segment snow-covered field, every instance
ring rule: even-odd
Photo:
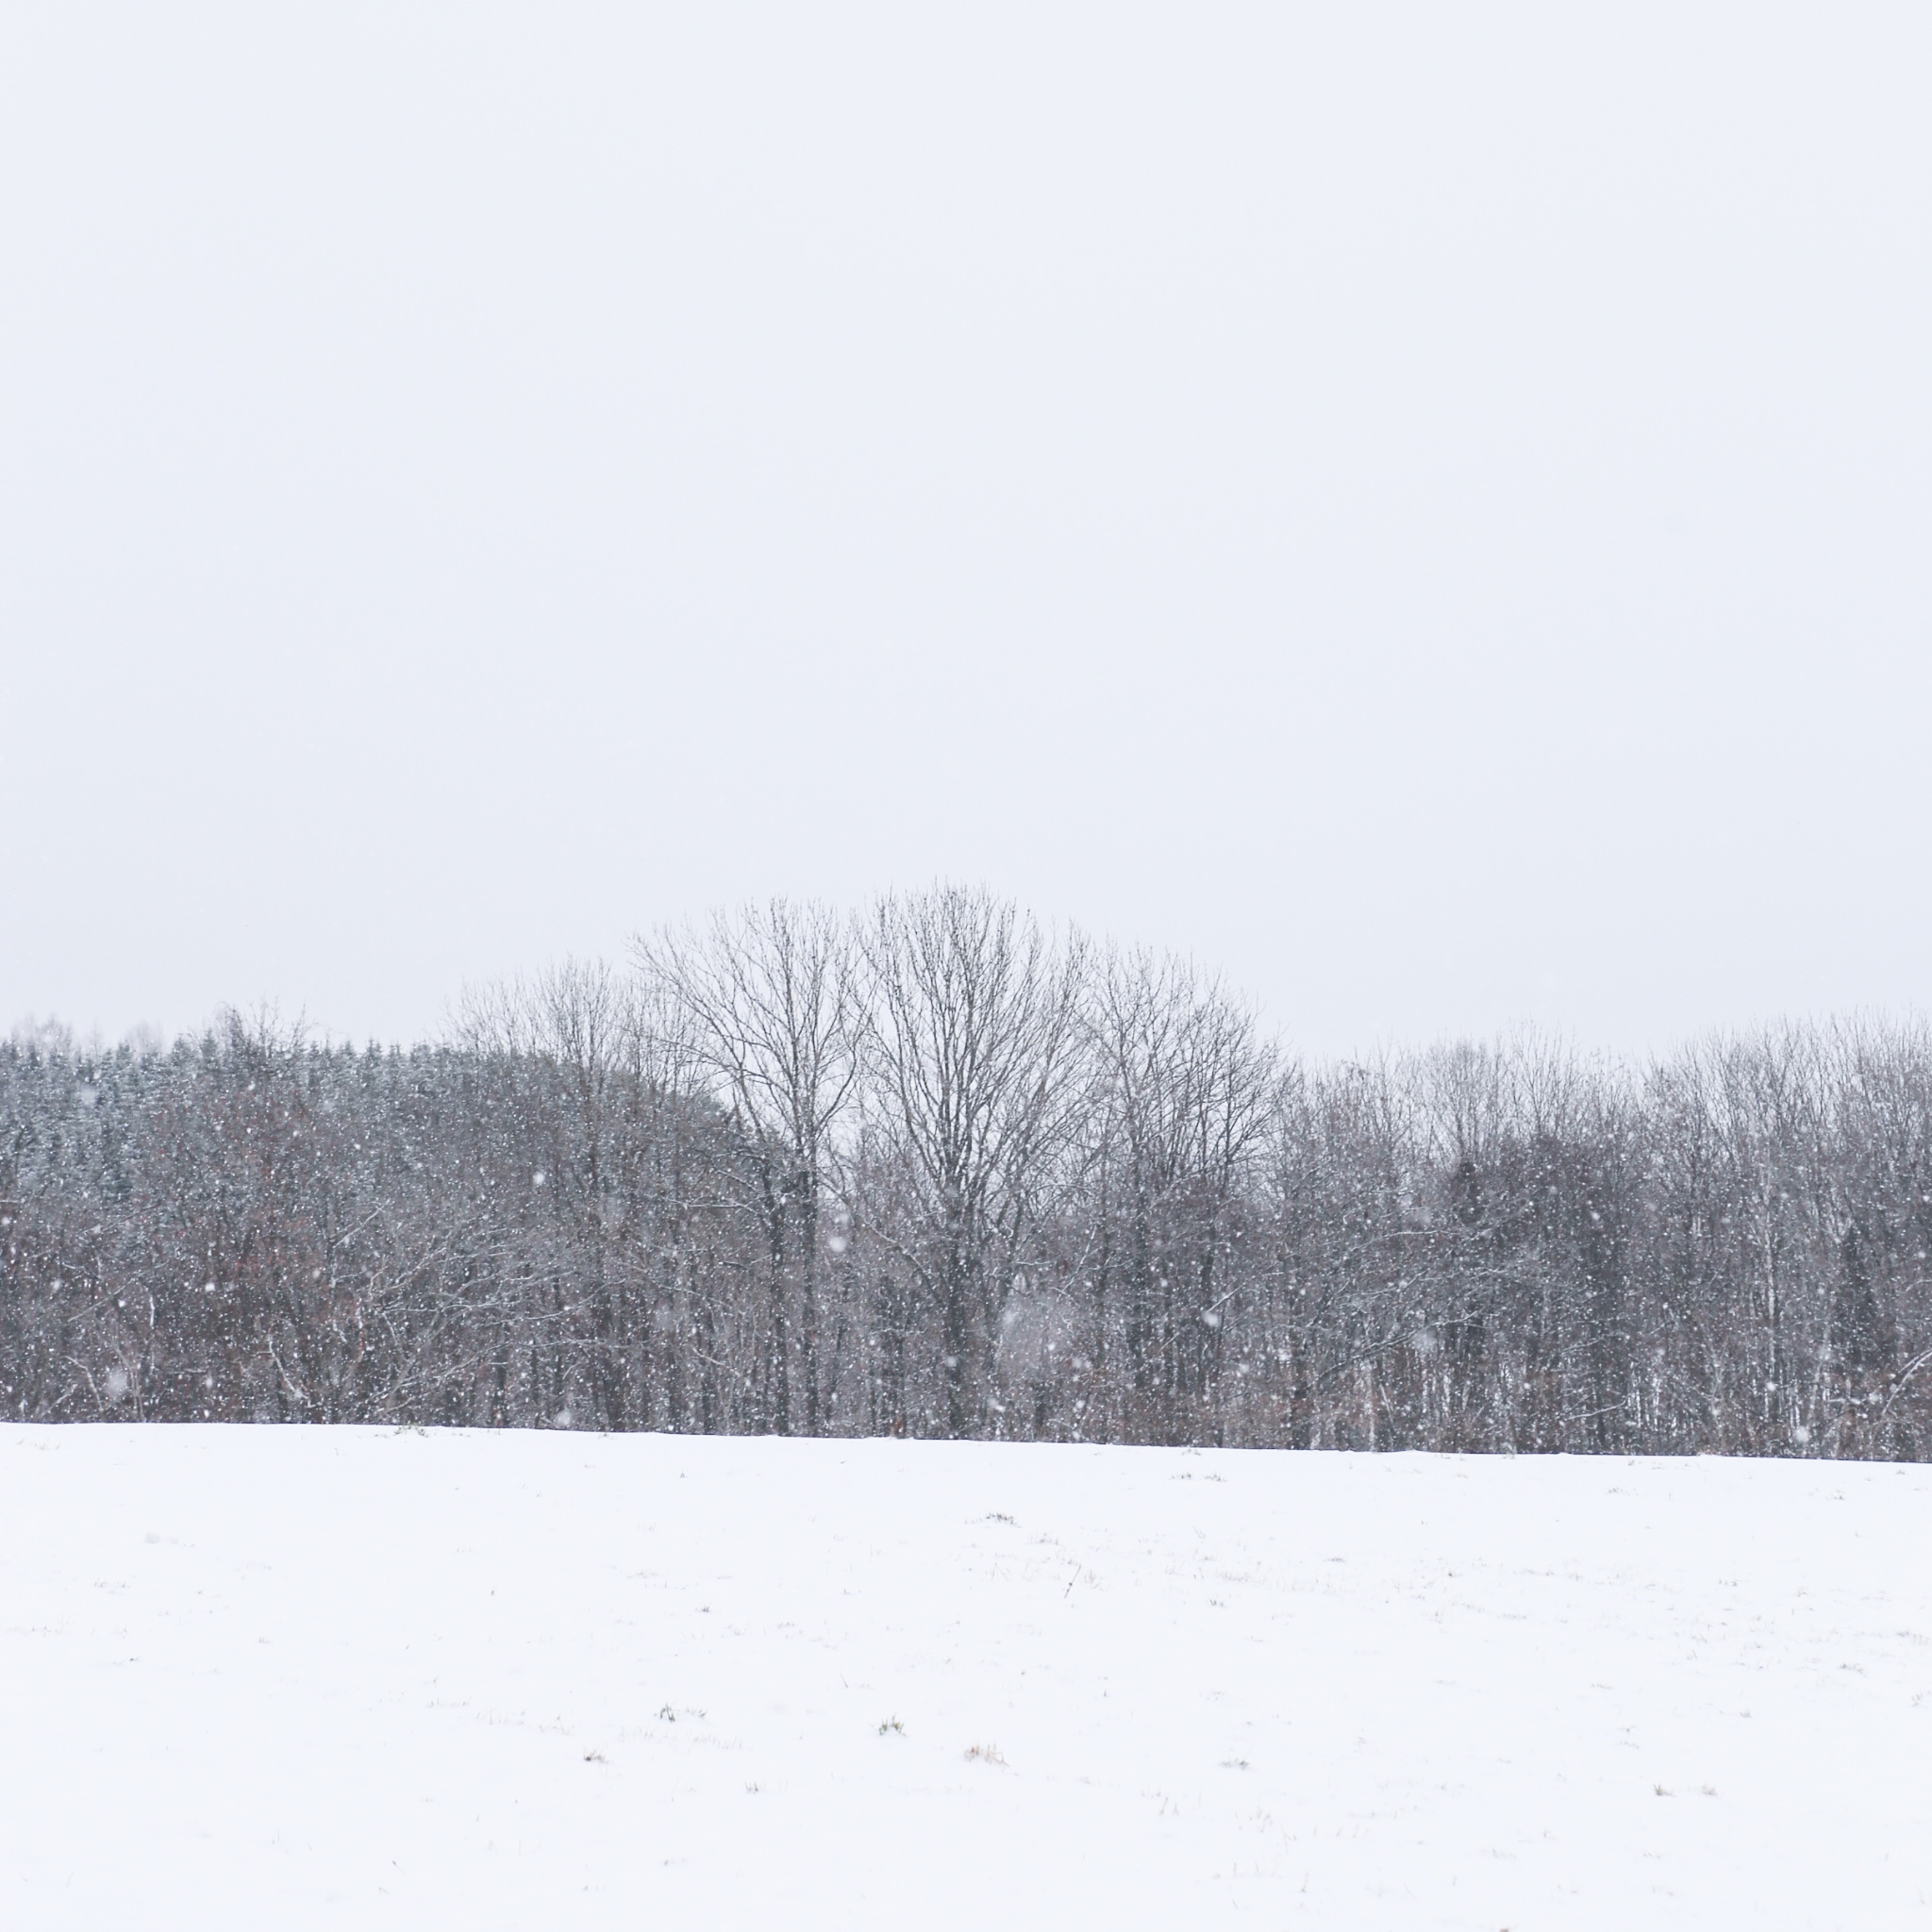
[[[1369,1457],[1041,1447],[302,1429],[0,1428],[0,1926],[39,1927],[1891,1927],[1932,1921],[1932,1470],[1832,1464]]]

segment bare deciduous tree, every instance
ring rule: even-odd
[[[976,1316],[981,1360],[989,1360],[1001,1308],[1043,1189],[1073,1138],[1083,1068],[1078,1051],[1086,949],[1076,938],[1057,954],[1032,921],[983,892],[945,888],[880,901],[862,928],[870,1008],[866,1044],[870,1083],[868,1128],[901,1188],[900,1212],[878,1229],[924,1284],[940,1311],[946,1432],[961,1436],[977,1423],[969,1361]]]
[[[777,1432],[789,1432],[791,1419],[790,1275],[798,1275],[800,1369],[807,1431],[816,1434],[821,1423],[820,1305],[821,1217],[837,1126],[851,1099],[858,1071],[852,946],[846,922],[822,908],[779,900],[715,919],[705,935],[669,933],[637,942],[638,965],[689,1015],[698,1053],[743,1129],[768,1249],[770,1307],[770,1419]]]

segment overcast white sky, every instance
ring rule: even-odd
[[[1315,1054],[1534,1024],[1632,1052],[1771,1015],[1924,1007],[1932,963],[1932,14],[1921,5],[1501,7],[744,6],[5,8],[0,29],[0,1022],[54,1011],[84,1028],[181,1027],[264,997],[339,1037],[433,1032],[460,983],[622,943],[637,927],[774,891],[847,901],[944,874],[1221,969]]]

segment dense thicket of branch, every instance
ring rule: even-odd
[[[1924,1457],[1932,1445],[1932,1040],[1916,1027],[1811,1027],[1707,1044],[1639,1073],[1525,1044],[1314,1070],[1284,1061],[1239,1003],[1177,964],[1053,942],[1014,908],[966,891],[887,901],[858,922],[782,904],[641,943],[625,971],[576,966],[472,1001],[449,1043],[409,1052],[331,1049],[242,1021],[172,1050],[90,1051],[41,1038],[0,1046],[0,1410],[14,1417],[395,1421],[726,1431],[880,1432],[1325,1446]]]

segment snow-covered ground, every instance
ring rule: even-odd
[[[1516,1460],[288,1428],[0,1428],[0,1926],[41,1927],[1890,1927],[1932,1922],[1932,1469],[1794,1463]]]

